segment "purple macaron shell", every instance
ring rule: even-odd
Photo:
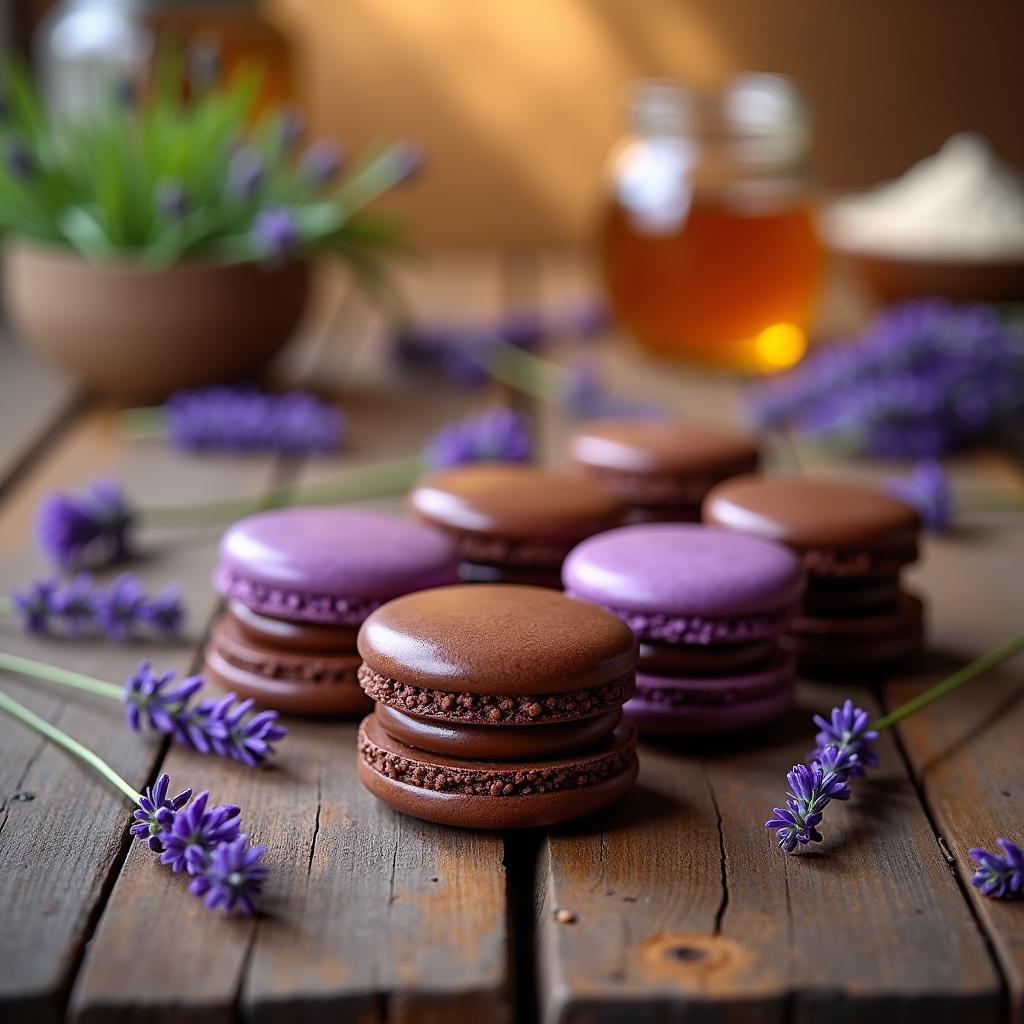
[[[670,644],[698,644],[748,642],[777,635],[795,613],[804,589],[804,577],[798,557],[785,546],[767,540],[705,526],[674,523],[653,523],[623,527],[594,536],[575,547],[563,565],[563,583],[568,594],[606,607],[624,619],[641,639]]]
[[[792,706],[794,695],[794,660],[780,653],[765,669],[731,677],[697,678],[662,677],[643,673],[637,673],[635,695],[624,705],[624,711],[642,732],[670,734],[702,734],[734,732],[764,724],[780,717]]]
[[[340,507],[327,506],[273,510],[250,516],[231,526],[220,543],[220,561],[213,580],[219,592],[261,614],[302,621],[358,626],[380,604],[409,592],[456,582],[459,559],[451,541],[436,530],[409,520],[383,514]]]

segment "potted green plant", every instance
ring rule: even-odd
[[[419,161],[416,148],[404,142],[373,152],[343,175],[339,151],[324,140],[301,149],[298,116],[284,109],[257,113],[258,75],[244,71],[225,84],[185,93],[176,74],[159,79],[143,102],[112,88],[109,104],[72,124],[51,120],[25,73],[13,67],[3,73],[0,101],[0,227],[5,243],[4,305],[18,335],[92,387],[118,398],[154,401],[179,388],[252,376],[283,346],[300,321],[308,292],[310,256],[322,253],[338,255],[365,284],[379,282],[382,258],[399,242],[395,227],[364,209],[378,196],[410,176]]]

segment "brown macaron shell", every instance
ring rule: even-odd
[[[361,659],[354,650],[335,653],[303,652],[287,647],[280,647],[254,639],[229,612],[221,617],[214,626],[205,653],[205,668],[208,675],[225,689],[255,700],[262,706],[297,715],[348,715],[365,713],[372,705],[359,686],[357,674]]]
[[[780,647],[798,657],[801,669],[812,673],[839,674],[876,668],[880,669],[905,662],[919,653],[923,645],[924,627],[924,613],[921,599],[905,592],[889,612],[860,615],[822,617],[803,615],[794,620],[787,633],[780,638]]]
[[[605,489],[593,483],[553,474],[531,466],[495,463],[480,463],[431,474],[414,487],[410,495],[411,508],[419,518],[452,537],[463,560],[484,565],[557,568],[570,549],[584,538],[621,524],[627,511],[620,501]]]
[[[636,643],[630,629],[616,616],[592,604],[537,587],[503,584],[440,587],[400,597],[371,613],[359,632],[358,649],[372,678],[390,680],[407,689],[477,698],[476,703],[498,709],[504,699],[520,707],[552,696],[570,697],[615,686],[628,692],[636,663]],[[492,723],[527,724],[539,716],[539,712],[520,721],[491,714]],[[402,709],[434,717],[449,717],[408,704]],[[452,712],[451,720],[466,720],[465,714]],[[608,709],[594,707],[589,713],[598,714]]]
[[[677,509],[692,513],[715,484],[732,476],[756,471],[760,458],[758,449],[751,439],[734,432],[663,418],[600,419],[582,426],[570,441],[569,458],[580,473],[604,486],[630,505]]]
[[[378,703],[374,713],[379,723],[391,737],[410,747],[456,758],[484,761],[530,761],[568,755],[604,741],[617,727],[622,717],[621,710],[617,708],[602,715],[569,722],[542,726],[474,726],[426,720]]]
[[[703,522],[781,542],[800,552],[809,576],[836,579],[891,579],[917,558],[921,522],[914,509],[874,488],[845,482],[802,478],[772,478],[753,475],[730,479],[714,487],[703,503]]]
[[[403,744],[384,729],[374,714],[365,719],[359,729],[357,768],[362,783],[378,798],[403,813],[447,825],[483,829],[498,829],[549,826],[596,812],[631,790],[638,770],[635,728],[623,720],[603,742],[585,751],[559,759],[516,763],[471,761],[434,754]]]
[[[637,668],[639,672],[660,675],[680,677],[702,677],[725,676],[750,670],[770,662],[775,655],[776,647],[773,639],[749,643],[702,645],[674,645],[640,642]]]
[[[355,652],[358,626],[326,625],[275,618],[257,613],[241,602],[235,600],[228,603],[228,611],[244,634],[257,643],[268,643],[279,648],[308,652],[334,652],[350,654]]]
[[[552,568],[519,568],[512,566],[496,566],[464,561],[459,567],[459,580],[465,583],[501,583],[543,587],[548,589],[561,590],[562,586],[560,566]]]

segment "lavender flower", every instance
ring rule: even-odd
[[[258,255],[272,262],[281,262],[292,254],[299,242],[299,231],[294,215],[288,210],[282,207],[269,207],[260,211],[257,215],[252,228],[253,244]]]
[[[139,621],[166,635],[171,636],[178,634],[184,624],[185,612],[179,587],[172,585],[165,588],[154,596],[143,601],[139,614]]]
[[[257,194],[266,177],[266,165],[263,156],[257,151],[248,147],[242,147],[234,152],[228,164],[226,189],[229,196],[242,201],[250,200]]]
[[[501,407],[487,410],[446,426],[429,440],[424,450],[424,456],[430,467],[439,468],[483,461],[528,462],[532,458],[533,450],[528,421],[524,416],[509,409]]]
[[[52,618],[59,614],[58,593],[58,583],[54,580],[35,581],[28,590],[12,593],[12,602],[15,609],[21,617],[25,630],[32,635],[46,635],[49,631]]]
[[[130,532],[135,520],[135,513],[127,504],[118,485],[111,481],[94,483],[81,497],[60,493],[48,495],[41,504],[37,516],[37,537],[42,548],[59,567],[68,568],[89,565],[95,567],[123,559],[130,548]]]
[[[303,156],[301,166],[303,174],[313,183],[319,185],[327,184],[336,177],[342,167],[342,154],[337,144],[330,140],[322,139],[313,143]]]
[[[810,765],[796,764],[787,776],[790,786],[785,808],[773,808],[774,817],[765,822],[765,828],[778,830],[778,842],[781,849],[788,853],[793,853],[797,846],[822,841],[823,837],[816,827],[821,823],[823,809],[833,800],[847,800],[850,794],[845,779],[850,770],[847,758],[833,746],[822,752],[821,760],[815,760]]]
[[[279,724],[276,710],[259,711],[246,720],[255,705],[251,699],[239,701],[237,695],[230,693],[218,698],[208,698],[189,708],[189,702],[205,684],[201,676],[188,677],[176,683],[173,671],[158,676],[144,660],[126,681],[123,693],[127,722],[134,731],[140,731],[144,723],[162,733],[174,736],[177,741],[202,753],[228,757],[255,768],[273,755],[275,742],[285,737],[287,730]]]
[[[596,362],[589,358],[579,358],[569,368],[569,376],[563,397],[563,404],[571,416],[582,420],[615,417],[654,417],[663,415],[663,411],[654,406],[611,395],[606,390],[601,372]]]
[[[865,774],[865,769],[877,766],[878,758],[872,747],[873,742],[877,739],[878,733],[870,728],[870,717],[866,711],[855,706],[852,700],[847,699],[842,706],[833,708],[829,720],[817,714],[813,720],[820,730],[815,736],[816,748],[811,755],[812,759],[822,759],[831,748],[839,752],[848,766],[846,777],[859,777]]]
[[[157,210],[164,219],[172,223],[180,222],[187,215],[189,206],[187,196],[183,186],[179,180],[169,179],[160,183],[157,187],[155,201]]]
[[[173,394],[165,406],[168,435],[172,444],[185,451],[278,451],[292,456],[335,451],[340,447],[345,432],[345,418],[339,409],[308,392],[298,391],[277,395],[251,389],[212,386]]]
[[[239,807],[231,804],[220,805],[206,811],[210,793],[203,791],[189,804],[175,813],[169,827],[161,831],[157,837],[163,848],[159,860],[177,873],[187,870],[189,874],[197,874],[205,862],[205,854],[219,843],[229,843],[240,835]]]
[[[125,683],[123,697],[128,725],[134,731],[140,731],[144,720],[148,723],[149,727],[166,734],[176,734],[179,727],[179,722],[187,703],[205,684],[201,676],[188,677],[175,684],[175,672],[168,672],[160,676],[154,673],[149,662],[143,660]]]
[[[187,789],[168,800],[167,794],[170,780],[168,774],[161,774],[154,785],[145,790],[133,815],[135,822],[130,828],[130,833],[141,840],[145,840],[152,852],[163,853],[163,845],[159,837],[162,833],[171,829],[175,815],[191,798],[193,790]]]
[[[82,635],[98,621],[97,594],[93,587],[92,578],[87,574],[79,574],[56,595],[56,608],[58,617],[69,634],[76,637]]]
[[[969,856],[978,863],[978,867],[971,880],[972,885],[979,888],[985,896],[1001,899],[1005,898],[1020,897],[1024,892],[1024,851],[1016,844],[1005,838],[998,838],[997,843],[1003,850],[1003,856],[980,847],[969,849]]]
[[[248,846],[248,837],[243,833],[231,842],[221,843],[213,849],[193,856],[196,873],[189,886],[194,895],[204,897],[205,906],[211,909],[222,907],[225,912],[237,911],[244,916],[252,916],[255,902],[268,875],[268,869],[260,863],[266,848],[261,845]]]
[[[1003,426],[1021,423],[1024,411],[1024,338],[1002,322],[994,310],[985,306],[958,306],[939,299],[909,301],[883,312],[858,338],[819,350],[796,369],[762,384],[752,392],[755,419],[763,428],[788,427],[827,443],[839,443],[864,453],[901,457],[928,457],[996,435]]]
[[[888,493],[917,510],[925,527],[934,532],[941,532],[948,528],[952,521],[954,512],[953,496],[948,474],[936,459],[924,459],[916,463],[909,477],[889,479],[886,483]]]
[[[139,579],[129,572],[118,576],[97,602],[97,619],[101,627],[112,639],[120,641],[127,639],[141,618],[142,610],[146,601],[145,591]]]

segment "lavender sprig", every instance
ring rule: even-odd
[[[847,767],[847,777],[862,777],[866,769],[876,767],[878,763],[878,757],[872,746],[878,735],[877,731],[870,727],[870,717],[867,711],[855,706],[852,700],[848,699],[839,707],[832,708],[829,720],[817,714],[812,719],[820,729],[815,738],[817,746],[811,756],[812,760],[820,760],[828,749],[837,749]]]
[[[996,842],[1003,851],[1003,856],[981,847],[976,847],[969,850],[969,855],[979,865],[971,879],[971,884],[980,889],[985,896],[998,899],[1014,898],[1024,895],[1024,851],[1016,844],[1007,838],[999,837]]]
[[[160,854],[161,863],[169,866],[174,873],[185,871],[195,875],[203,867],[202,854],[220,843],[233,841],[240,835],[239,806],[231,804],[219,805],[207,810],[210,792],[204,791],[196,796],[192,802],[175,813],[168,826],[160,833],[159,838],[163,848]]]
[[[846,782],[849,762],[835,747],[828,747],[820,758],[809,765],[796,764],[787,775],[790,787],[785,808],[773,808],[774,816],[765,823],[766,828],[778,830],[778,844],[786,853],[791,853],[800,845],[823,841],[823,837],[816,827],[822,819],[824,809],[833,800],[848,800],[850,795]]]
[[[210,909],[223,908],[226,913],[236,911],[244,916],[251,916],[255,909],[254,904],[269,873],[261,861],[266,849],[263,845],[248,846],[248,836],[242,832],[233,841],[219,844],[211,851],[204,850],[195,854],[192,861],[195,868],[195,875],[190,884],[190,893],[204,898],[205,906]]]
[[[37,518],[37,537],[43,551],[61,568],[93,567],[124,559],[130,550],[130,534],[136,515],[126,501],[118,485],[112,481],[100,481],[91,485],[83,495],[73,496],[63,493],[51,494],[42,501]]]
[[[88,574],[80,574],[63,587],[56,579],[37,581],[26,590],[13,592],[8,608],[20,616],[25,632],[39,636],[67,635],[79,638],[91,632],[103,632],[110,640],[123,641],[152,631],[164,637],[175,637],[184,625],[185,611],[178,587],[171,586],[152,596],[148,595],[140,581],[131,573],[124,573],[115,579],[109,588],[96,587]],[[6,610],[6,602],[0,598],[0,613]]]
[[[128,831],[137,838],[145,840],[153,852],[162,852],[164,846],[159,836],[173,825],[175,813],[191,800],[192,790],[187,788],[172,798],[167,796],[170,780],[168,774],[162,774],[153,786],[147,788],[138,800],[138,805],[133,814],[134,823]]]
[[[445,426],[426,443],[423,460],[433,469],[485,461],[500,462],[529,462],[533,456],[533,446],[527,417],[505,407],[496,407],[470,416]]]
[[[889,478],[884,485],[889,494],[914,508],[919,514],[926,529],[936,533],[944,531],[951,525],[954,514],[954,505],[952,489],[948,474],[936,459],[922,459],[915,464],[909,476]]]

